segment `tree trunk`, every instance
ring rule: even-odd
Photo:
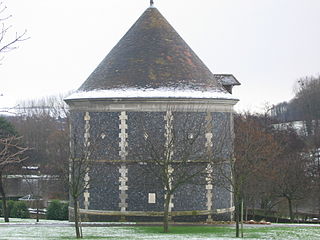
[[[252,219],[255,220],[255,206],[254,203],[251,211],[252,211]]]
[[[163,225],[163,229],[164,233],[168,233],[169,229],[168,225],[169,219],[169,207],[170,203],[171,195],[170,193],[166,193],[165,196],[165,201],[164,212]]]
[[[79,226],[79,222],[78,209],[78,203],[77,198],[73,198],[74,210],[74,218],[75,224],[76,238],[81,238]]]
[[[291,198],[287,197],[289,210],[290,221],[293,222],[294,220],[293,211],[292,206],[292,202]]]
[[[2,206],[4,218],[5,222],[9,222],[9,216],[7,206],[7,204],[5,192],[3,187],[2,174],[0,174],[0,193],[2,197]]]
[[[39,200],[37,195],[36,206],[37,209],[36,210],[36,222],[39,222]]]
[[[241,198],[241,212],[240,210],[241,214],[241,238],[243,238],[243,198]]]
[[[249,211],[247,206],[246,204],[245,211],[245,220],[247,223],[248,219],[248,211]]]
[[[236,229],[236,237],[240,237],[240,230],[239,226],[240,218],[240,202],[238,197],[236,195],[235,198],[235,213]]]

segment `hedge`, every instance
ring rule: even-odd
[[[12,208],[10,213],[10,217],[19,218],[29,218],[30,216],[28,209],[28,208],[25,202],[21,201],[17,201],[15,202],[14,203],[13,208]]]
[[[68,205],[67,203],[63,203],[58,200],[53,200],[48,206],[46,215],[47,219],[52,220],[67,220],[68,218]]]
[[[8,200],[7,203],[7,210],[9,214],[9,217],[14,218],[29,218],[30,216],[26,203],[22,201],[18,201]],[[0,201],[0,216],[3,216],[2,205],[2,201]]]

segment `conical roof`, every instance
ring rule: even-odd
[[[226,92],[210,71],[156,8],[149,7],[103,60],[77,91],[86,92],[96,90],[105,90],[129,88],[143,89],[172,88],[206,90],[216,90]]]

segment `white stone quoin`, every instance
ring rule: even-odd
[[[90,196],[89,190],[90,186],[89,181],[90,183],[90,178],[89,173],[90,169],[88,168],[87,167],[86,172],[84,178],[84,183],[86,187],[86,188],[83,194],[84,198],[84,209],[87,210],[89,209],[90,199],[89,200]],[[89,151],[88,147],[90,146],[90,116],[89,112],[86,112],[84,117],[85,123],[84,143],[84,145],[85,151]],[[85,157],[89,158],[89,153],[85,153],[88,155]]]
[[[213,170],[212,166],[209,162],[206,169],[207,176],[206,177],[206,195],[207,201],[206,205],[208,211],[212,211],[213,207],[213,178],[212,180],[213,174],[212,176]],[[208,156],[213,157],[212,149],[213,147],[213,136],[212,129],[213,131],[212,117],[212,113],[208,111],[206,118],[206,134],[205,132],[206,141],[205,145]],[[208,221],[212,221],[211,213],[210,215],[209,213],[207,220]]]
[[[169,109],[167,112],[166,110],[166,114],[164,117],[165,123],[166,121],[165,130],[165,136],[166,140],[165,145],[166,150],[165,150],[167,153],[169,155],[164,157],[168,158],[169,163],[173,155],[173,142],[172,144],[173,136],[173,132],[172,134],[173,126],[173,115],[171,111]],[[173,201],[174,195],[172,194],[170,198],[169,208],[169,212],[171,212],[174,206]],[[172,176],[174,170],[175,169],[171,166],[168,166],[168,172],[169,176]],[[172,177],[169,180],[169,186],[171,189],[172,183]],[[165,190],[167,190],[166,188],[165,186]]]
[[[125,212],[128,206],[126,202],[128,196],[126,192],[128,190],[128,186],[127,183],[128,179],[127,175],[128,173],[128,169],[125,163],[123,163],[119,169],[120,176],[119,177],[119,184],[120,196],[119,194],[120,201],[119,205],[120,209],[121,212]],[[127,151],[127,147],[128,145],[127,140],[128,136],[127,131],[126,133],[128,127],[126,122],[128,119],[128,117],[125,111],[122,111],[119,117],[120,122],[119,127],[120,131],[119,135],[120,141],[119,145],[120,147],[119,155],[122,161],[126,161]]]

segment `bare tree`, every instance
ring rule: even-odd
[[[62,165],[64,172],[64,176],[68,183],[69,189],[70,199],[73,206],[73,215],[75,224],[76,238],[83,238],[82,232],[81,223],[81,215],[79,212],[79,201],[81,196],[91,188],[92,188],[91,183],[94,178],[93,176],[89,176],[91,170],[94,165],[94,161],[92,157],[91,157],[94,153],[96,141],[90,137],[89,130],[89,126],[85,125],[84,134],[80,128],[75,127],[71,129],[70,150],[69,167]],[[78,140],[77,136],[77,131],[81,131],[84,136],[83,142]]]
[[[320,91],[320,76],[316,77],[306,77],[298,80],[298,86],[296,90],[295,98],[298,106],[301,110],[302,114],[302,118],[305,122],[307,130],[307,134],[312,137],[310,140],[311,144],[316,145],[314,146],[320,145],[320,97],[319,99]]]
[[[7,15],[6,12],[7,7],[2,3],[4,2],[0,2],[0,25],[1,23],[0,30],[0,64],[4,57],[3,54],[15,49],[18,47],[18,43],[24,41],[28,39],[28,37],[26,37],[26,29],[24,32],[20,34],[18,33],[12,34],[11,31],[12,26],[7,24],[8,20],[12,17],[11,15]]]
[[[318,149],[312,149],[310,152],[309,157],[310,155],[309,162],[307,170],[308,168],[308,174],[309,174],[312,185],[312,190],[314,197],[315,200],[316,198],[316,206],[318,209],[318,214],[320,214],[320,148],[316,148]]]
[[[63,184],[65,179],[63,165],[64,167],[68,164],[69,154],[69,125],[68,110],[63,101],[63,95],[61,94],[56,96],[52,96],[20,102],[14,109],[16,115],[9,119],[12,124],[20,135],[24,136],[22,140],[24,145],[29,147],[31,149],[25,154],[29,157],[28,164],[37,165],[41,170],[41,176],[38,177],[42,182],[46,181],[46,185],[33,186],[30,188],[30,192],[36,195],[41,195],[38,193],[42,192],[44,198],[59,198],[68,199],[68,184]],[[37,208],[39,207],[37,203]]]
[[[261,170],[266,169],[267,165],[271,165],[275,157],[279,154],[280,148],[270,132],[269,134],[263,125],[256,117],[248,113],[236,116],[235,121],[235,138],[234,145],[235,151],[234,158],[230,159],[230,163],[232,175],[226,174],[224,168],[221,168],[221,175],[224,176],[228,184],[227,186],[232,186],[228,189],[233,192],[235,208],[236,232],[236,237],[240,237],[240,227],[239,223],[243,221],[243,202],[246,197],[245,195],[245,191],[249,184],[251,177],[255,174],[263,174]]]
[[[284,198],[287,200],[290,219],[294,222],[293,209],[293,201],[303,199],[306,197],[310,189],[310,178],[307,171],[309,164],[309,158],[308,154],[304,153],[304,149],[305,145],[302,139],[297,134],[294,129],[289,128],[277,132],[276,137],[281,145],[282,147],[282,151],[274,162],[273,166],[273,174],[271,177],[271,183],[273,187],[272,191],[277,197]]]
[[[45,191],[53,185],[49,183],[51,182],[54,177],[53,175],[43,174],[41,174],[40,167],[41,166],[30,166],[22,164],[25,166],[22,166],[23,170],[23,177],[29,188],[29,192],[32,197],[30,201],[30,207],[36,209],[36,222],[39,222],[40,216],[40,208],[43,208],[43,198],[42,196]],[[30,171],[32,171],[33,175],[30,175]],[[55,184],[56,186],[56,181]]]
[[[320,83],[320,75],[316,76],[317,77],[312,76],[306,77],[298,80],[295,97],[294,101],[301,112],[301,118],[304,122],[306,127],[306,133],[305,140],[309,154],[309,173],[312,177],[311,185],[312,185],[314,193],[318,203],[320,203],[320,149]],[[318,204],[319,213],[320,211],[320,204]]]
[[[62,93],[55,95],[48,96],[37,99],[32,99],[21,101],[18,104],[14,109],[18,115],[27,116],[49,116],[55,119],[64,119],[69,117],[69,113],[67,104],[65,103],[63,99],[68,95],[70,95],[70,92],[63,94]]]
[[[298,200],[305,199],[309,190],[310,181],[306,174],[306,161],[305,157],[300,154],[291,153],[284,157],[279,161],[277,171],[276,181],[274,181],[274,191],[277,196],[285,198],[287,200],[290,219],[293,223],[294,220],[293,209],[293,201]]]
[[[80,220],[79,211],[79,197],[88,189],[89,185],[89,181],[84,180],[89,173],[91,164],[89,156],[91,155],[88,149],[89,145],[86,145],[82,151],[83,152],[79,155],[77,157],[75,153],[71,153],[70,160],[69,165],[70,163],[69,170],[69,190],[72,202],[73,202],[73,209],[75,226],[76,236],[78,238],[82,238],[82,234],[81,227],[79,224]]]
[[[60,166],[68,162],[69,154],[68,144],[69,140],[69,113],[63,102],[63,95],[56,96],[51,96],[39,99],[35,99],[21,102],[19,104],[15,109],[17,115],[11,118],[12,123],[19,134],[24,136],[24,144],[33,149],[28,153],[34,164],[40,166],[41,171],[43,174],[56,175],[63,175]]]
[[[203,112],[179,112],[173,109],[166,111],[165,116],[153,118],[149,113],[141,113],[141,117],[132,121],[137,121],[138,132],[143,134],[135,141],[142,144],[134,147],[140,150],[136,153],[140,162],[140,167],[144,172],[143,176],[151,174],[155,182],[160,182],[164,191],[164,207],[163,228],[164,232],[169,232],[170,209],[172,197],[183,186],[187,184],[205,185],[205,180],[208,175],[208,164],[212,167],[214,151],[211,145],[206,147],[206,132],[213,132],[210,120],[206,119],[209,113]],[[160,124],[153,121],[158,121],[164,118],[164,128],[155,128]],[[223,149],[219,149],[220,154]],[[219,139],[223,142],[223,139]]]
[[[24,155],[28,148],[20,146],[20,142],[22,137],[11,136],[9,137],[0,138],[0,194],[2,195],[3,207],[4,216],[5,222],[9,222],[9,218],[7,210],[6,200],[6,196],[3,184],[3,179],[5,171],[8,167],[13,165],[18,164],[27,159]]]

